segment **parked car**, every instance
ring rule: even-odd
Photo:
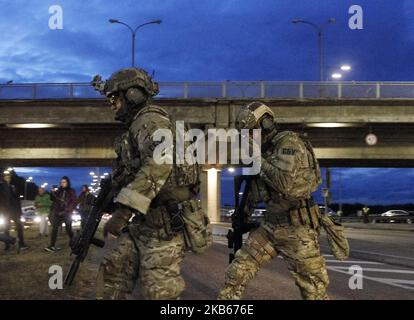
[[[328,206],[327,208],[327,212],[328,216],[334,217],[338,217],[338,216],[337,212],[336,212],[330,208]],[[319,205],[319,209],[321,213],[325,213],[325,206],[323,205]]]
[[[266,211],[266,209],[260,208],[256,208],[253,213],[252,216],[253,217],[263,217]]]
[[[404,216],[408,216],[411,214],[406,211],[402,210],[389,210],[389,211],[382,213],[381,216],[385,217],[389,217]]]

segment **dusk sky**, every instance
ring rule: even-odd
[[[360,0],[356,1],[336,0],[196,0],[127,0],[119,1],[105,0],[73,1],[42,0],[34,1],[22,0],[6,1],[0,0],[0,83],[11,80],[15,83],[30,82],[88,82],[97,72],[107,78],[115,70],[131,65],[131,35],[124,26],[109,23],[108,18],[115,18],[135,26],[153,19],[163,19],[162,25],[145,26],[137,33],[136,64],[155,74],[156,81],[289,80],[317,80],[319,75],[316,32],[309,26],[292,24],[291,19],[300,18],[321,23],[333,17],[338,21],[325,29],[325,70],[328,75],[343,63],[353,66],[343,80],[368,81],[412,81],[414,72],[414,0]],[[334,200],[339,198],[339,173],[342,173],[342,202],[383,203],[402,203],[413,202],[414,191],[414,169],[351,169],[333,169],[333,188]],[[56,184],[63,174],[73,177],[75,187],[79,188],[93,168],[21,168],[16,171],[25,176],[33,175],[36,181]],[[364,10],[363,30],[351,30],[348,26],[349,6],[359,4]],[[60,5],[63,10],[63,30],[49,30],[49,7],[53,5]],[[224,203],[232,196],[228,188],[223,188]],[[223,173],[223,184],[229,185],[230,177]]]
[[[77,1],[39,0],[35,1],[23,0],[6,1],[0,0],[1,9],[0,16],[0,80],[19,82],[60,82],[89,81],[94,74],[99,73],[107,77],[115,70],[130,65],[131,47],[130,33],[124,26],[109,23],[108,18],[116,18],[135,26],[154,19],[163,19],[162,25],[148,25],[137,32],[137,64],[151,72],[155,69],[156,79],[162,81],[221,80],[318,80],[318,73],[316,32],[309,26],[292,24],[291,19],[300,18],[321,24],[333,16],[338,21],[325,28],[325,53],[327,72],[346,62],[353,67],[352,72],[346,76],[346,80],[411,80],[414,72],[414,61],[411,56],[414,49],[414,2],[409,0],[360,0],[356,1],[340,0],[196,0],[101,0]],[[363,30],[351,30],[348,26],[349,6],[359,4],[363,10]],[[53,5],[61,5],[63,12],[63,30],[49,30],[49,8]]]

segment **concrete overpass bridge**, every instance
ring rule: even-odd
[[[188,83],[160,83],[161,91],[155,102],[169,110],[174,118],[203,129],[214,127],[223,128],[234,127],[236,115],[240,107],[258,98],[271,106],[277,116],[281,129],[289,129],[304,132],[308,135],[316,149],[316,153],[323,166],[412,166],[414,162],[414,83],[323,82],[227,82]],[[108,104],[86,83],[75,84],[16,84],[0,86],[0,165],[28,165],[59,166],[109,165],[114,155],[112,147],[114,137],[122,131],[121,125],[113,120]],[[370,131],[378,136],[378,143],[374,146],[368,146],[364,138]]]
[[[182,120],[200,129],[234,127],[236,115],[240,107],[254,100],[260,100],[271,106],[277,116],[281,128],[307,133],[315,148],[316,154],[322,166],[343,166],[347,167],[364,166],[373,167],[386,166],[391,167],[414,166],[414,83],[328,82],[226,82],[201,83],[160,83],[160,95],[156,97],[155,103],[166,108],[176,120]],[[109,166],[114,156],[113,140],[123,129],[121,125],[113,120],[109,105],[87,83],[75,84],[17,84],[0,86],[0,166]],[[220,187],[220,171],[205,172],[204,197],[214,221],[220,201],[217,195]],[[375,146],[366,145],[365,136],[371,132],[379,138]]]

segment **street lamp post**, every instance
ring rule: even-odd
[[[330,18],[327,22],[322,24],[318,25],[312,22],[300,19],[296,19],[292,20],[292,23],[301,23],[309,25],[315,29],[317,33],[318,37],[319,62],[319,79],[322,83],[324,80],[324,66],[323,45],[323,31],[324,27],[328,24],[335,23],[337,19],[333,18]]]
[[[132,37],[132,67],[136,66],[135,65],[135,42],[136,34],[137,30],[146,25],[153,24],[161,24],[162,20],[159,19],[147,22],[140,25],[138,25],[134,30],[132,27],[125,23],[116,19],[109,19],[110,24],[111,23],[115,23],[120,24],[125,26],[131,31]]]
[[[29,177],[29,178],[25,180],[24,196],[24,200],[27,200],[27,184],[31,182],[33,182],[33,177]]]
[[[0,91],[6,86],[11,85],[13,82],[13,80],[10,80],[5,83],[1,84],[0,85]]]

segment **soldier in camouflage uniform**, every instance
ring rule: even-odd
[[[321,255],[318,238],[319,234],[319,219],[320,215],[318,207],[313,201],[311,193],[316,190],[321,181],[319,166],[309,142],[293,132],[277,132],[273,113],[270,108],[259,102],[254,102],[241,110],[238,116],[237,123],[238,129],[261,129],[262,147],[261,168],[260,174],[253,179],[251,190],[255,203],[264,201],[267,205],[265,215],[260,227],[251,232],[244,246],[236,252],[235,258],[227,270],[224,286],[219,293],[219,299],[240,299],[248,283],[255,275],[262,265],[278,255],[282,256],[287,263],[288,268],[301,292],[303,299],[328,299],[326,289],[329,282],[324,259]]]
[[[177,299],[186,286],[180,274],[180,267],[186,249],[198,253],[206,249],[211,242],[211,234],[206,216],[202,210],[197,196],[199,191],[199,167],[195,164],[187,164],[177,165],[170,159],[163,164],[157,164],[153,157],[153,151],[160,142],[154,141],[153,136],[158,129],[169,129],[175,135],[175,127],[168,113],[160,107],[151,104],[151,97],[158,93],[158,86],[144,70],[136,68],[128,68],[114,73],[105,83],[100,76],[95,76],[92,85],[108,98],[116,114],[115,119],[124,122],[129,129],[115,142],[117,157],[113,170],[112,179],[114,188],[119,191],[114,200],[116,207],[111,219],[105,224],[104,233],[120,236],[118,246],[107,254],[100,266],[97,283],[97,299],[124,299],[129,297],[139,278],[143,297],[147,299]]]

